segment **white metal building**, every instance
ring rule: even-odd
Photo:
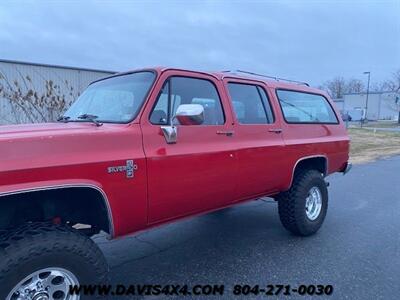
[[[19,114],[12,111],[13,107],[11,96],[7,97],[4,96],[4,89],[8,89],[8,96],[11,90],[16,91],[20,97],[26,95],[32,95],[27,91],[31,90],[36,93],[35,97],[40,100],[42,97],[49,96],[49,84],[54,91],[58,96],[62,95],[68,104],[72,101],[86,88],[88,84],[97,79],[108,76],[116,72],[110,71],[52,65],[6,60],[0,60],[0,89],[3,88],[3,94],[0,93],[0,124],[15,123],[23,123],[32,121],[19,112]]]
[[[397,120],[399,115],[400,103],[400,96],[398,93],[390,92],[370,92],[368,96],[368,100],[367,119],[372,120]],[[335,104],[341,111],[349,114],[354,121],[359,120],[365,115],[367,97],[366,93],[354,93],[350,94],[346,94],[340,99],[334,99]]]

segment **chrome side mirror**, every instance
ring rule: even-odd
[[[204,121],[204,109],[202,105],[198,104],[181,104],[177,109],[176,113],[174,117],[178,120],[181,125],[201,125]]]
[[[173,144],[177,142],[177,127],[173,124],[173,120],[176,119],[179,121],[180,125],[201,125],[204,121],[204,109],[202,105],[198,104],[183,104],[178,107],[175,115],[172,119],[170,125],[164,126],[160,126],[165,139],[168,144]]]
[[[167,143],[168,144],[172,144],[176,143],[177,137],[177,127],[172,125],[173,126],[161,126],[161,129],[165,139]]]

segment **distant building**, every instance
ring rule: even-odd
[[[54,99],[60,99],[62,96],[68,104],[72,101],[86,88],[88,84],[97,79],[111,75],[116,72],[110,71],[61,66],[6,60],[0,59],[0,124],[13,123],[22,123],[31,122],[32,117],[28,117],[24,114],[20,110],[16,110],[16,105],[14,100],[10,100],[10,97],[5,97],[4,90],[8,88],[7,92],[10,96],[9,90],[13,89],[18,92],[20,88],[22,95],[29,95],[34,99],[30,90],[34,93],[36,93],[35,97],[40,100],[42,96],[45,96],[49,89],[53,89],[54,93],[59,97]],[[38,111],[38,114],[43,115],[50,119],[54,119],[54,115],[60,113],[57,111],[52,112],[50,106],[47,111]],[[1,94],[1,88],[3,88],[3,94]],[[36,121],[41,121],[39,117]],[[30,107],[33,110],[37,108]]]
[[[369,92],[368,99],[367,120],[397,120],[399,115],[400,101],[400,94],[393,92]],[[367,93],[352,93],[350,94],[345,94],[341,99],[334,99],[335,104],[341,112],[346,113],[351,116],[352,120],[357,121],[364,117],[365,117]]]

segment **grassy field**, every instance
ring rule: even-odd
[[[350,128],[348,130],[351,140],[350,161],[355,164],[359,163],[363,163],[376,160],[376,159],[393,155],[400,154],[400,133],[395,132],[377,131],[375,132],[372,130],[357,128]]]
[[[400,128],[400,124],[396,121],[380,121],[372,122],[374,121],[369,121],[368,123],[363,125],[363,127],[376,128]],[[358,127],[360,126],[359,124],[355,124],[354,127]]]

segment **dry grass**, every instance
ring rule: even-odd
[[[359,163],[363,163],[376,160],[376,159],[384,157],[388,157],[393,155],[400,154],[400,133],[394,132],[378,131],[374,132],[373,130],[363,129],[350,128],[348,131],[351,139],[350,161],[355,164]]]
[[[381,121],[373,122],[371,121],[366,124],[363,125],[363,127],[378,128],[396,128],[400,127],[400,124],[396,121]]]

